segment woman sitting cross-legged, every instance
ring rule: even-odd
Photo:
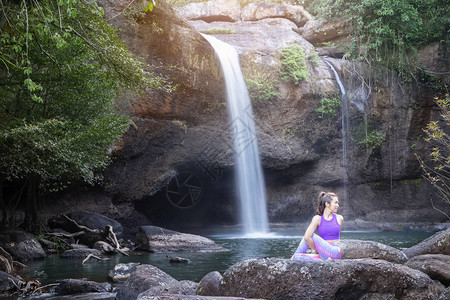
[[[340,234],[344,220],[343,216],[336,214],[339,207],[339,201],[337,195],[333,193],[320,192],[318,198],[318,207],[316,213],[308,227],[297,249],[290,260],[308,260],[316,261],[330,259],[341,259]],[[306,250],[311,249],[316,253],[314,254],[308,254]],[[314,234],[317,228],[318,234]]]

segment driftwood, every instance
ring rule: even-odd
[[[10,274],[14,274],[25,267],[25,265],[17,261],[14,261],[11,255],[5,250],[1,247],[0,248],[0,262],[4,265],[5,269],[5,272]]]
[[[94,258],[98,260],[101,260],[101,258],[93,254],[89,254],[82,262],[82,264],[83,264],[89,260],[90,258]]]
[[[37,280],[25,281],[19,280],[17,284],[15,281],[10,278],[8,278],[13,284],[16,287],[17,291],[16,293],[20,296],[27,296],[34,293],[39,287],[42,284]]]
[[[105,228],[105,231],[107,234],[106,240],[110,242],[117,252],[123,254],[121,255],[129,256],[129,254],[122,249],[117,239],[116,235],[113,231],[113,229],[111,225],[107,225]]]
[[[67,216],[68,215],[63,214],[64,219],[65,218],[71,223],[75,226],[81,230],[79,231],[84,231],[92,233],[102,233],[97,229],[91,229],[85,226],[81,225],[80,225],[74,220]]]

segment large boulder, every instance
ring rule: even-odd
[[[83,280],[75,279],[65,279],[60,281],[58,285],[55,289],[55,293],[63,295],[69,295],[85,293],[93,293],[111,292],[112,290],[111,284],[107,283],[100,283],[92,281]]]
[[[136,269],[125,282],[118,292],[117,296],[117,300],[136,300],[139,294],[151,288],[161,286],[166,287],[173,283],[178,282],[174,278],[156,267],[149,265],[139,265]]]
[[[450,255],[450,228],[440,231],[416,245],[406,249],[402,250],[407,256],[407,257],[411,258],[418,255],[427,254],[441,254]]]
[[[345,42],[348,36],[352,29],[351,24],[347,22],[342,21],[336,22],[325,22],[322,20],[310,19],[298,32],[308,41],[315,45],[322,43],[337,42]]]
[[[285,259],[272,259],[252,259],[239,262],[228,269],[224,274],[220,287],[221,295],[246,297],[250,298],[279,299],[287,300],[292,299],[395,299],[435,299],[446,289],[443,285],[433,280],[427,275],[421,272],[402,265],[392,263],[381,260],[366,259],[346,260],[332,260],[320,262],[293,261]]]
[[[416,256],[406,262],[407,266],[414,269],[419,270],[429,275],[431,278],[439,281],[448,287],[450,284],[450,255],[434,254],[427,254],[423,255]]]
[[[299,27],[303,26],[306,22],[313,18],[302,6],[280,5],[269,3],[251,3],[242,9],[241,17],[243,21],[256,21],[269,18],[284,18],[289,20],[295,23]]]
[[[191,234],[187,234],[174,231],[155,226],[141,226],[136,236],[136,244],[140,245],[140,249],[146,251],[159,253],[163,252],[186,251],[190,252],[201,251],[212,251],[223,250],[223,248],[210,239],[200,236]]]
[[[191,3],[177,10],[179,15],[189,20],[203,20],[208,22],[219,21],[225,21],[232,22],[240,20],[241,16],[241,6],[238,0],[213,0],[211,1],[196,3]]]
[[[407,261],[407,256],[401,251],[397,249],[387,245],[374,241],[354,240],[348,239],[350,240],[341,240],[342,259],[353,259],[366,258],[381,259],[392,262],[397,263],[403,263]]]
[[[0,232],[0,247],[1,247],[12,256],[13,259],[22,262],[29,260],[42,258],[46,257],[46,253],[40,243],[35,239],[33,235],[19,230],[12,230],[8,231]]]
[[[171,283],[166,286],[156,286],[149,289],[143,292],[138,295],[137,300],[143,300],[153,296],[168,295],[172,294],[179,295],[196,295],[196,292],[198,284],[192,281],[185,280],[181,281],[176,281]]]
[[[198,285],[197,293],[198,295],[209,296],[220,296],[220,283],[223,277],[219,272],[215,271],[214,271],[205,275],[200,281]]]
[[[169,295],[149,296],[145,296],[139,299],[140,300],[245,300],[249,298],[236,297],[232,297],[210,296],[188,295],[167,294]],[[264,300],[262,299],[257,299],[252,298],[248,300]]]

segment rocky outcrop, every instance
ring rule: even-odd
[[[398,263],[405,263],[407,260],[407,256],[401,251],[397,249],[387,245],[378,242],[370,241],[356,240],[346,239],[341,241],[342,259],[354,259],[365,258],[380,259],[391,262]]]
[[[139,265],[136,269],[125,282],[118,292],[117,297],[118,300],[135,300],[139,294],[151,288],[160,286],[165,287],[177,281],[174,278],[157,268],[153,266],[149,265]]]
[[[414,269],[419,270],[429,275],[433,279],[439,281],[446,286],[450,286],[450,255],[434,254],[428,254],[416,256],[409,260],[406,264],[409,267]]]
[[[418,255],[429,254],[441,254],[450,255],[450,228],[440,231],[428,238],[416,245],[409,248],[403,250],[407,257],[411,258]]]
[[[55,289],[55,293],[62,295],[69,295],[85,293],[94,293],[111,292],[112,290],[111,284],[107,283],[100,283],[92,281],[73,279],[66,279],[61,281]]]
[[[0,247],[1,247],[12,256],[13,259],[22,262],[29,260],[42,258],[46,257],[46,254],[40,243],[35,239],[33,235],[22,231],[14,230],[16,231],[11,230],[7,231],[0,232]]]
[[[287,19],[295,23],[297,27],[302,27],[305,23],[313,18],[302,6],[280,5],[269,3],[250,3],[242,9],[241,17],[243,21],[256,21],[264,19],[273,18],[282,18]]]
[[[211,1],[196,3],[190,3],[183,7],[182,9],[178,10],[179,15],[187,19],[192,20],[203,20],[208,22],[221,21],[226,21],[233,22],[241,20],[241,6],[238,0],[215,0]]]
[[[198,285],[197,293],[198,295],[209,296],[220,296],[220,283],[223,277],[219,272],[215,271],[214,271],[205,275],[200,281]]]
[[[293,261],[282,259],[252,259],[235,264],[224,273],[220,287],[221,295],[230,296],[251,297],[269,299],[314,299],[318,298],[325,299],[359,299],[367,297],[375,299],[387,298],[404,299],[436,299],[445,289],[443,285],[432,280],[425,274],[402,265],[390,263],[382,260],[374,260],[370,259],[315,262]]]
[[[191,234],[187,234],[174,231],[155,226],[141,226],[136,237],[136,244],[141,245],[139,249],[147,251],[159,253],[166,252],[171,252],[186,251],[190,252],[201,251],[214,251],[223,250],[223,248],[210,239],[200,236]]]
[[[395,75],[385,70],[378,70],[379,80],[373,81],[373,70],[364,65],[349,64],[345,59],[329,59],[347,90],[349,110],[347,139],[343,141],[342,120],[339,109],[329,115],[318,114],[318,110],[325,101],[341,98],[337,80],[322,55],[343,58],[345,38],[351,28],[347,23],[331,24],[310,18],[305,24],[278,13],[275,5],[253,5],[239,11],[240,19],[227,10],[231,5],[220,8],[227,22],[213,17],[220,14],[195,9],[206,16],[188,17],[188,8],[177,9],[177,13],[163,1],[150,13],[130,19],[123,10],[135,7],[123,1],[98,1],[132,51],[156,67],[151,70],[170,79],[177,87],[177,92],[147,91],[142,95],[124,97],[126,111],[133,116],[134,124],[123,138],[115,154],[114,162],[105,172],[106,189],[116,203],[132,203],[155,224],[162,225],[184,222],[201,226],[214,222],[222,224],[237,223],[236,195],[228,187],[234,183],[232,150],[229,146],[229,122],[226,115],[225,93],[220,69],[212,49],[199,32],[211,34],[235,47],[238,51],[244,76],[257,88],[250,88],[257,134],[265,176],[270,220],[274,222],[296,222],[309,218],[314,209],[312,201],[320,190],[334,190],[344,203],[346,220],[357,218],[369,222],[442,222],[446,218],[430,205],[431,186],[421,176],[415,153],[425,153],[426,146],[419,138],[426,123],[437,116],[431,93],[421,88],[405,89]],[[282,81],[278,72],[281,67],[280,52],[290,44],[302,45],[309,78],[296,84]],[[170,200],[167,189],[185,173],[198,178],[196,205],[184,211]],[[436,199],[432,204],[445,213],[449,208]],[[271,97],[265,100],[255,98],[259,88]],[[374,134],[380,137],[379,143],[373,146],[368,139]],[[347,145],[347,166],[343,165],[343,144]],[[198,5],[218,8],[216,1]],[[344,173],[349,177],[346,191],[343,184]],[[184,13],[192,22],[178,16]]]

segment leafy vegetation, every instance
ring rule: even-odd
[[[161,80],[144,71],[145,65],[130,54],[112,27],[108,25],[103,15],[103,11],[96,3],[76,0],[64,1],[0,1],[0,115],[2,119],[0,126],[0,205],[3,210],[2,225],[6,223],[6,210],[8,205],[13,206],[22,201],[26,206],[24,227],[29,230],[36,221],[36,202],[45,192],[61,190],[73,182],[82,181],[92,184],[100,179],[98,172],[110,162],[109,154],[115,142],[128,127],[128,119],[114,112],[113,101],[121,90],[129,89],[135,91],[144,88],[159,88]],[[4,190],[13,192],[3,193]]]
[[[320,99],[320,106],[315,111],[319,116],[319,118],[330,117],[338,116],[337,115],[341,104],[341,100],[338,97],[334,96],[330,97],[324,97]]]
[[[435,101],[441,110],[441,121],[430,121],[424,130],[425,134],[425,140],[433,147],[429,155],[431,160],[430,164],[426,164],[424,160],[420,156],[416,154],[417,159],[419,160],[420,166],[424,173],[424,178],[428,180],[437,190],[442,199],[448,204],[450,204],[450,138],[448,134],[448,127],[450,123],[450,98],[447,93],[446,97],[436,98]]]
[[[381,145],[385,140],[385,138],[383,132],[379,130],[374,130],[370,132],[363,139],[358,142],[359,143],[357,144],[363,148],[370,149],[380,147]]]
[[[309,6],[312,10],[327,20],[347,21],[353,27],[351,35],[352,43],[350,54],[353,58],[383,65],[397,71],[402,75],[414,74],[415,70],[415,62],[417,51],[422,46],[435,42],[447,43],[448,37],[448,29],[450,25],[450,18],[448,18],[449,4],[446,0],[427,0],[421,1],[411,0],[316,0]]]
[[[308,78],[308,74],[305,56],[303,49],[300,45],[293,44],[283,49],[280,56],[281,60],[281,68],[279,72],[280,78],[284,81],[292,81],[296,84],[299,84],[299,82]]]

